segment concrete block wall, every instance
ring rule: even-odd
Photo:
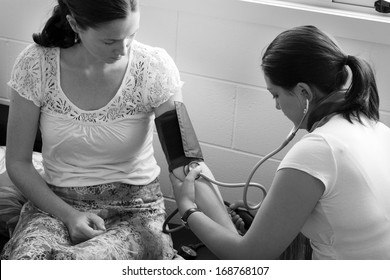
[[[282,1],[195,0],[140,0],[142,10],[141,27],[136,39],[149,45],[164,47],[175,61],[179,69],[184,82],[183,93],[185,102],[200,141],[206,161],[217,179],[228,182],[244,182],[254,164],[270,151],[280,144],[291,129],[291,124],[275,106],[271,96],[266,89],[259,63],[262,51],[277,34],[289,27],[306,24],[315,25],[333,35],[346,52],[350,54],[363,56],[371,62],[376,72],[381,101],[381,113],[382,121],[390,126],[390,36],[384,36],[390,29],[390,17],[366,15],[282,3]],[[6,99],[8,92],[6,84],[16,55],[28,44],[32,42],[31,34],[40,30],[55,2],[54,0],[1,0],[0,7],[0,98]],[[155,147],[156,157],[162,168],[161,180],[164,194],[167,199],[168,212],[175,207],[164,156],[155,136]],[[269,187],[278,164],[294,141],[287,148],[264,165],[255,176],[253,180]],[[221,189],[224,199],[231,202],[241,198],[242,189]],[[259,199],[258,190],[250,191],[250,198]],[[300,132],[295,139],[299,139],[305,132]]]
[[[316,8],[311,10],[295,5],[284,5],[275,3],[280,1],[247,1],[225,0],[184,1],[180,0],[144,0],[141,19],[141,30],[137,39],[144,42],[165,47],[175,60],[184,82],[183,95],[203,150],[207,163],[217,179],[228,182],[244,182],[254,164],[281,143],[291,128],[291,124],[280,111],[275,110],[274,102],[266,89],[259,63],[262,51],[277,34],[289,27],[307,24],[315,25],[332,34],[347,53],[362,56],[372,63],[376,72],[381,101],[381,120],[390,126],[390,104],[388,75],[390,71],[390,41],[388,37],[378,36],[374,30],[390,30],[389,17],[377,19],[373,17],[362,15]],[[305,132],[300,132],[289,146],[260,168],[253,180],[268,188],[272,182],[274,172],[285,153]],[[172,197],[164,159],[157,140],[155,146],[157,157],[163,169],[162,178],[165,193],[167,197]],[[242,198],[242,189],[221,189],[224,198],[231,202]],[[250,196],[256,202],[260,196],[258,191],[251,191]],[[150,23],[159,19],[160,23]]]

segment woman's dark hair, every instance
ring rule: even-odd
[[[354,56],[348,56],[324,33],[314,26],[301,26],[284,31],[276,37],[266,49],[263,55],[261,65],[265,75],[270,79],[273,84],[290,90],[300,82],[306,83],[317,88],[324,93],[328,95],[343,89],[347,83],[349,78],[347,67],[348,65],[352,74],[351,79],[351,83],[345,94],[345,97],[341,112],[346,119],[351,122],[351,118],[354,117],[360,121],[359,113],[363,113],[369,118],[375,120],[379,120],[379,98],[375,79],[373,71],[370,65],[364,60]]]
[[[66,17],[68,15],[72,15],[81,29],[96,28],[103,23],[118,19],[124,19],[129,13],[129,11],[133,12],[138,10],[138,0],[58,0],[58,4],[54,8],[51,16],[46,23],[41,33],[37,33],[33,34],[33,39],[35,43],[45,47],[56,47],[67,48],[73,46],[77,40],[77,35],[72,29]]]

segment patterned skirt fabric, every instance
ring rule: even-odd
[[[146,186],[137,186],[120,183],[114,183],[94,186],[62,188],[51,186],[52,190],[67,203],[79,210],[92,212],[102,217],[105,221],[106,232],[87,241],[74,245],[70,240],[67,228],[61,221],[50,215],[38,209],[29,201],[23,206],[17,226],[11,239],[5,246],[1,254],[1,259],[108,259],[114,260],[119,259],[129,260],[134,259],[180,259],[173,247],[171,236],[162,232],[162,226],[166,216],[163,199],[158,179]]]
[[[12,236],[14,230],[17,224],[22,207],[27,200],[23,195],[20,190],[19,190],[13,185],[0,185],[0,234],[8,237]]]

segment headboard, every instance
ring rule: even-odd
[[[6,146],[6,145],[7,123],[8,119],[9,106],[5,104],[0,104],[0,146]],[[42,141],[41,134],[40,130],[38,129],[36,138],[34,144],[33,150],[37,152],[41,152],[42,145]]]

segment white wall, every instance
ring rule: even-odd
[[[273,100],[266,90],[259,64],[262,50],[277,34],[289,27],[306,24],[315,25],[333,35],[349,54],[363,56],[371,62],[376,70],[381,102],[381,115],[383,122],[390,126],[390,37],[387,32],[390,28],[389,17],[383,16],[381,18],[373,16],[364,19],[362,15],[319,8],[310,8],[298,5],[278,6],[270,1],[204,0],[141,0],[142,7],[141,26],[137,39],[148,44],[165,48],[175,60],[185,83],[183,90],[184,99],[201,143],[204,155],[216,178],[228,182],[238,182],[245,181],[253,165],[263,156],[280,144],[292,126],[280,111],[275,110]],[[8,90],[5,84],[9,77],[13,62],[16,56],[31,40],[31,33],[39,31],[54,2],[50,0],[0,0],[0,96],[6,97]],[[276,167],[286,151],[283,151],[263,166],[253,180],[270,187]],[[156,157],[163,169],[162,180],[165,197],[173,197],[167,174],[165,160],[156,136],[155,138]],[[222,189],[225,200],[232,201],[241,198],[241,190]],[[174,204],[166,203],[171,208]]]

